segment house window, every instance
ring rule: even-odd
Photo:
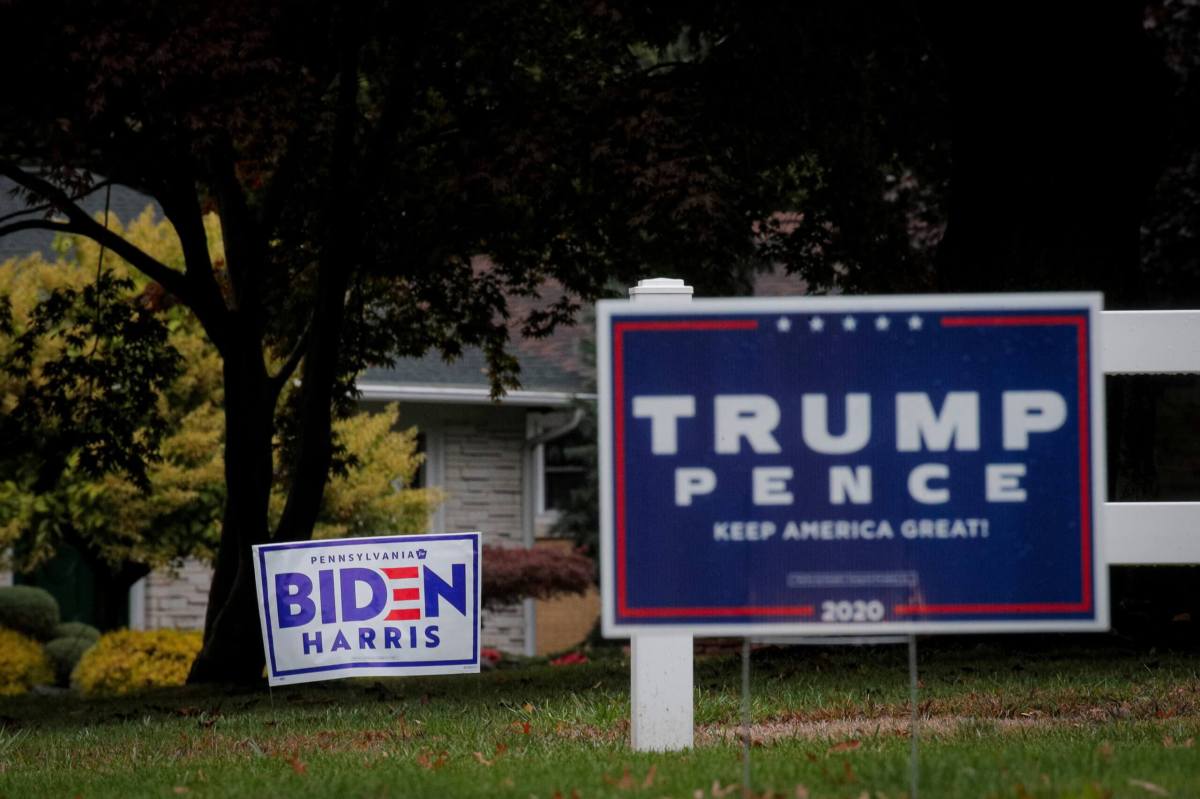
[[[565,508],[572,492],[583,486],[586,479],[586,449],[590,443],[577,430],[546,443],[541,446],[540,473],[539,512],[557,512]]]

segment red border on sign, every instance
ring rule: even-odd
[[[1086,315],[1051,315],[969,316],[942,316],[942,327],[1028,326],[1074,325],[1077,336],[1077,361],[1080,463],[1081,576],[1081,601],[1075,602],[941,604],[906,604],[893,606],[894,615],[961,615],[1086,612],[1092,609],[1090,452],[1089,445],[1090,416],[1088,370],[1088,319]],[[615,478],[617,609],[619,616],[652,618],[760,616],[812,617],[815,613],[812,605],[784,606],[689,607],[629,607],[627,602],[626,545],[626,502],[624,380],[624,336],[626,332],[655,331],[757,330],[759,321],[750,319],[613,322],[613,375]]]
[[[1077,339],[1078,431],[1080,455],[1081,599],[1077,602],[938,604],[913,603],[893,606],[895,615],[934,615],[1040,613],[1071,613],[1091,611],[1093,602],[1092,587],[1092,558],[1090,449],[1089,444],[1090,415],[1088,369],[1088,338],[1087,315],[1034,315],[982,316],[943,316],[940,323],[944,327],[1047,326],[1075,326]]]

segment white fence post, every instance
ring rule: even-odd
[[[674,751],[692,747],[694,742],[693,639],[689,633],[634,634],[631,639],[631,744],[634,751]],[[694,290],[679,279],[655,278],[641,281],[628,291],[633,302],[690,302]]]

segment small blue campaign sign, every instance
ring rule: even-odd
[[[598,312],[603,628],[607,636],[673,631],[704,635],[978,632],[1107,629],[1107,583],[1097,527],[1104,483],[1102,370],[1098,366],[1099,294],[1009,295],[699,300],[689,303],[603,301]]]
[[[346,677],[454,674],[479,672],[480,590],[480,533],[385,536],[257,545],[253,548],[261,625],[270,685],[291,684]]]

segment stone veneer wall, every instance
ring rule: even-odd
[[[491,545],[523,546],[522,525],[522,466],[524,454],[524,417],[515,415],[503,425],[496,418],[486,423],[450,423],[442,429],[445,502],[445,530],[450,531],[482,531],[484,542]],[[525,630],[524,614],[521,604],[483,613],[483,645],[519,655],[524,652]]]
[[[165,570],[154,571],[146,578],[145,601],[145,629],[203,629],[205,614],[212,574],[211,567],[200,561],[189,559],[175,573]]]

